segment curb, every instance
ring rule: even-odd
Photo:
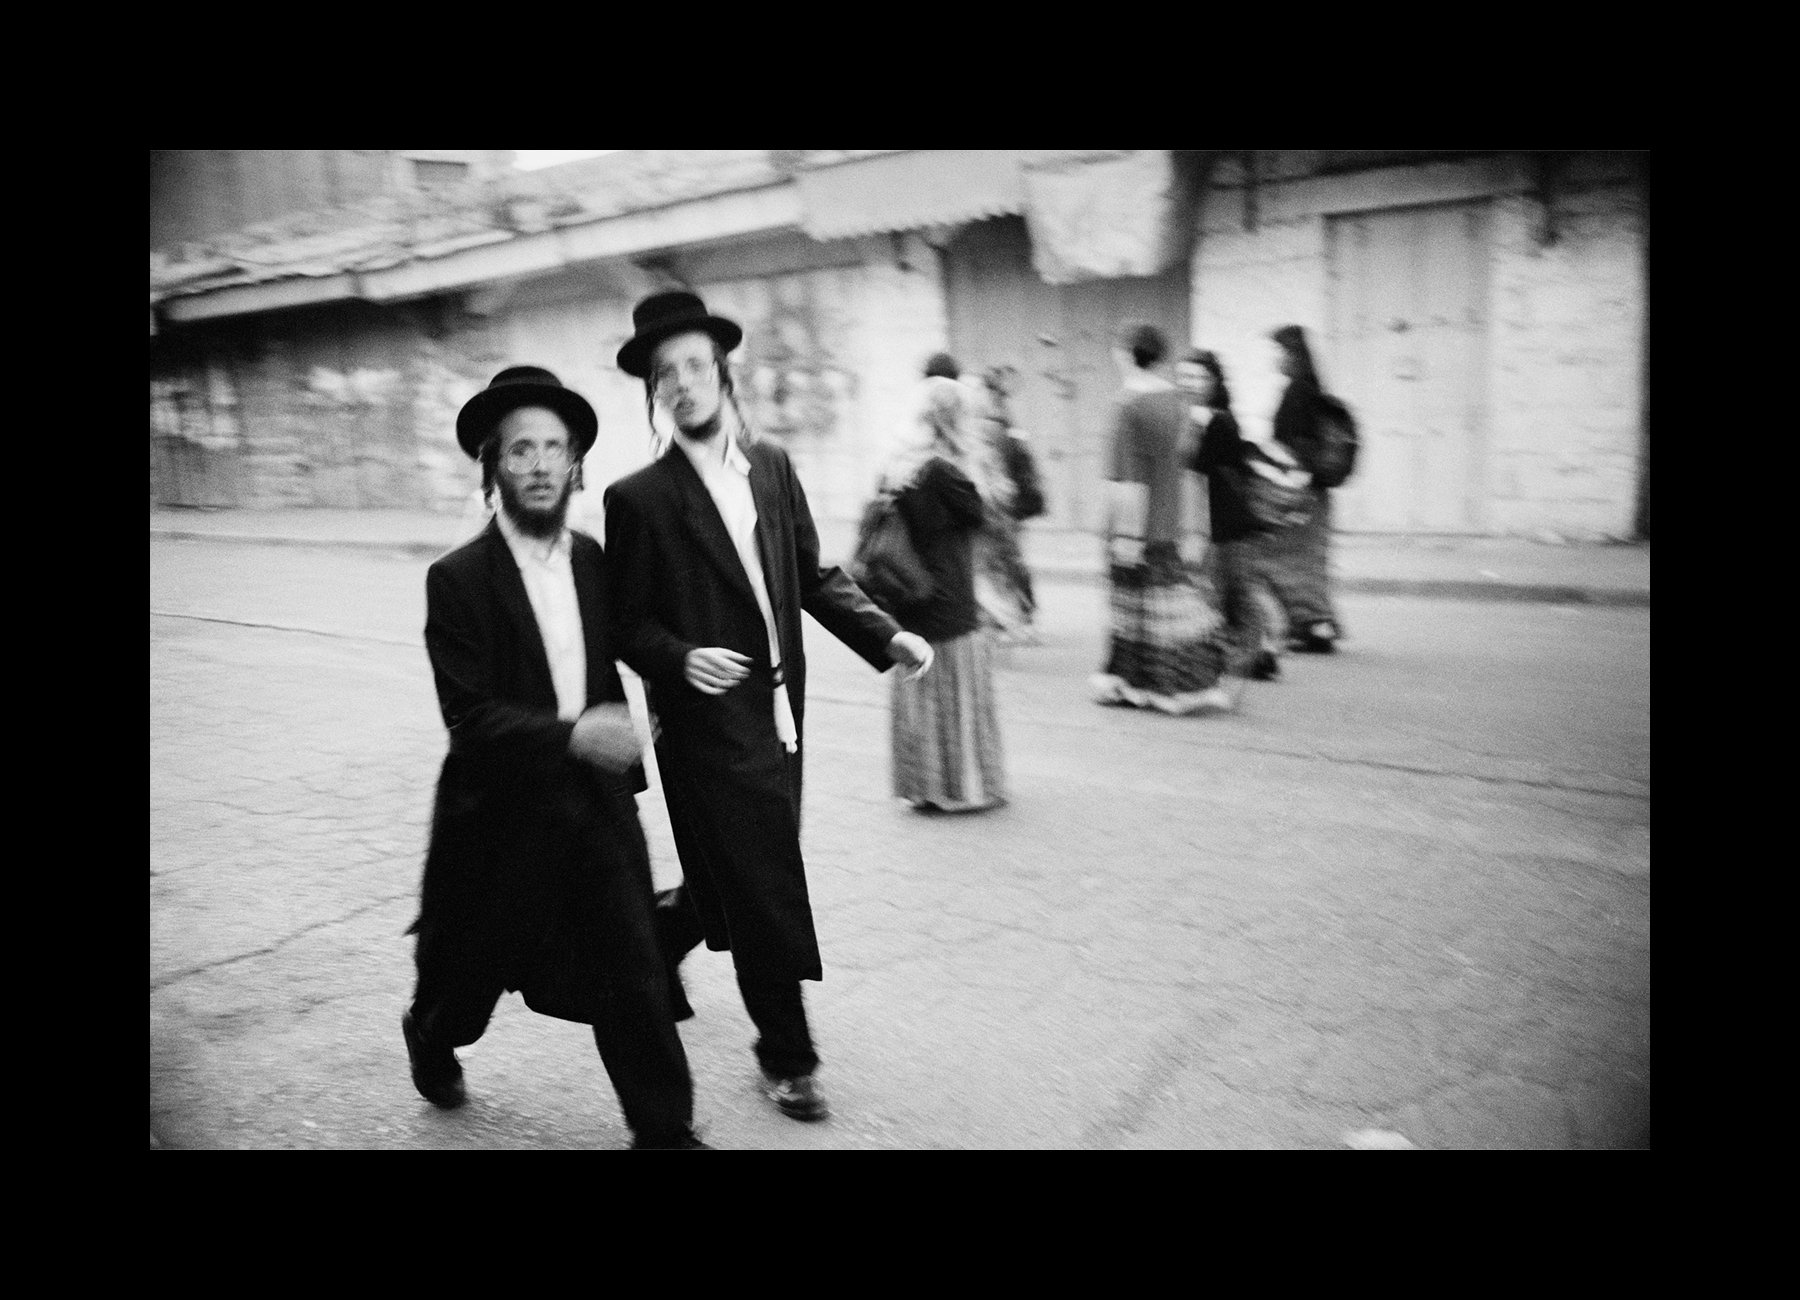
[[[1366,594],[1427,596],[1436,598],[1494,602],[1527,602],[1649,608],[1650,593],[1644,590],[1611,588],[1591,588],[1552,584],[1537,585],[1479,581],[1336,577],[1333,584],[1340,590]]]
[[[1601,588],[1549,583],[1537,584],[1476,580],[1383,578],[1336,574],[1331,581],[1335,590],[1363,594],[1408,596],[1484,602],[1524,602],[1649,608],[1650,592],[1631,588]],[[1102,585],[1105,576],[1095,570],[1069,566],[1045,565],[1032,567],[1033,577]]]
[[[1521,602],[1649,608],[1650,591],[1626,588],[1598,588],[1564,584],[1531,584],[1473,580],[1364,577],[1339,574],[1332,579],[1337,590],[1361,594],[1392,595],[1485,602]],[[150,535],[173,540],[371,551],[432,560],[459,545],[461,538],[440,543],[422,541],[300,537],[234,533],[153,527]],[[1034,577],[1102,585],[1106,576],[1095,568],[1047,563],[1033,567]]]

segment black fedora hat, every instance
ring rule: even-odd
[[[481,446],[505,414],[524,406],[545,406],[560,416],[568,427],[577,458],[586,454],[597,438],[598,419],[592,407],[580,394],[563,386],[557,376],[542,367],[523,365],[508,368],[495,375],[488,386],[467,401],[457,416],[456,431],[459,444],[471,458],[479,458]]]
[[[641,379],[649,376],[651,354],[660,342],[675,334],[692,331],[705,332],[717,341],[725,352],[729,352],[741,342],[744,332],[735,322],[709,313],[703,301],[690,291],[662,291],[643,299],[633,310],[634,336],[623,345],[617,355],[617,364],[625,373]]]

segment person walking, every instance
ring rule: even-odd
[[[1312,509],[1303,523],[1272,536],[1266,545],[1266,574],[1286,616],[1288,649],[1304,653],[1332,653],[1345,634],[1331,595],[1332,500],[1328,488],[1311,487]],[[1273,419],[1272,439],[1287,449],[1307,472],[1316,470],[1320,436],[1319,413],[1322,384],[1304,328],[1287,324],[1271,333],[1277,368],[1288,380]]]
[[[1231,398],[1220,359],[1211,351],[1193,347],[1177,363],[1177,384],[1191,400],[1188,467],[1206,478],[1211,543],[1204,563],[1218,596],[1219,611],[1243,653],[1250,657],[1248,676],[1258,680],[1275,680],[1279,675],[1279,661],[1266,603],[1263,549],[1269,528],[1254,514],[1246,498],[1246,475],[1257,472],[1251,463],[1255,448],[1244,440],[1231,408]]]
[[[800,844],[806,665],[800,617],[802,609],[878,671],[898,662],[922,675],[933,663],[930,645],[877,608],[839,567],[820,565],[818,535],[800,482],[782,448],[756,438],[739,408],[727,355],[742,340],[742,329],[687,291],[668,291],[642,299],[633,312],[634,333],[616,355],[621,371],[644,381],[653,434],[659,408],[676,426],[657,460],[614,483],[605,492],[606,550],[615,585],[609,607],[620,657],[644,679],[648,703],[660,725],[656,754],[684,881],[657,914],[668,970],[697,944],[732,953],[739,990],[758,1035],[754,1048],[768,1098],[784,1113],[801,1121],[823,1119],[830,1109],[814,1075],[819,1063],[800,984],[824,978]]]
[[[1231,682],[1244,666],[1221,622],[1189,572],[1179,550],[1182,513],[1183,439],[1189,420],[1189,399],[1159,370],[1168,350],[1164,334],[1149,323],[1127,322],[1112,352],[1123,382],[1112,437],[1107,525],[1111,624],[1107,661],[1091,683],[1097,702],[1149,707],[1172,715],[1235,709],[1242,681]]]
[[[1025,432],[1016,426],[1012,418],[1009,388],[1014,371],[1010,366],[992,367],[982,376],[988,399],[985,428],[992,450],[993,460],[1003,485],[1005,528],[1008,540],[999,557],[1000,577],[1020,618],[1011,639],[1028,644],[1039,643],[1034,625],[1037,604],[1032,576],[1023,553],[1023,523],[1046,513],[1041,478]]]
[[[937,352],[929,358],[924,369],[927,387],[942,379],[958,383],[962,396],[960,467],[975,484],[982,499],[983,519],[972,540],[975,600],[983,621],[1009,643],[1033,644],[1037,640],[1032,626],[1036,602],[1023,556],[1019,521],[1014,515],[1015,495],[1007,454],[1008,435],[994,391],[989,384],[963,379],[960,364],[947,352]]]
[[[482,533],[434,562],[427,571],[425,643],[450,744],[441,769],[414,933],[417,985],[401,1024],[415,1088],[432,1104],[451,1109],[466,1101],[463,1069],[453,1050],[479,1040],[503,991],[518,991],[536,1012],[589,1025],[637,1149],[707,1149],[692,1129],[692,1083],[684,1050],[672,1017],[653,915],[651,868],[634,796],[645,787],[640,737],[629,714],[607,622],[606,560],[597,541],[566,526],[569,498],[599,427],[591,405],[542,367],[506,368],[461,408],[455,429],[461,449],[481,464],[484,488],[500,505]]]
[[[1005,803],[1002,755],[992,670],[992,634],[983,626],[974,591],[973,541],[986,520],[986,505],[968,471],[970,436],[965,389],[951,378],[928,379],[926,404],[912,446],[903,448],[883,479],[933,581],[933,593],[924,603],[899,610],[901,626],[924,637],[934,650],[933,673],[918,681],[896,674],[892,690],[891,757],[893,793],[919,811],[962,812],[993,808]]]

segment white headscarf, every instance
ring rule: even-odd
[[[972,424],[970,396],[963,383],[937,375],[926,380],[924,405],[912,427],[912,435],[890,460],[882,476],[883,487],[894,490],[911,481],[928,460],[942,457],[970,478],[986,500],[989,494],[989,478]]]

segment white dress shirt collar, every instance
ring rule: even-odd
[[[695,440],[678,429],[674,435],[674,441],[688,456],[703,479],[715,468],[726,466],[746,476],[750,473],[750,464],[729,424],[722,420],[723,427],[713,438],[705,441]]]

